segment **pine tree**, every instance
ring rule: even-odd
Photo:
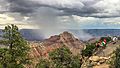
[[[1,59],[0,60],[1,62],[0,63],[3,67],[4,68],[22,68],[25,66],[22,66],[28,62],[27,54],[28,56],[29,47],[27,46],[27,42],[26,41],[22,36],[19,31],[18,27],[16,25],[12,24],[4,27],[6,28],[3,30],[3,37],[2,35],[3,39],[3,42],[6,47],[7,45],[7,48],[2,48],[0,49],[0,53]]]

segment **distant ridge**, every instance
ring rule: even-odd
[[[120,29],[68,29],[70,30],[66,30],[68,31],[76,35],[77,35],[77,37],[81,40],[82,40],[80,35],[82,34],[80,34],[82,30],[83,32],[94,37],[98,37],[110,35],[113,36],[120,36]],[[20,31],[24,38],[29,41],[35,41],[33,40],[40,41],[45,39],[43,33],[41,31],[43,30],[39,29],[21,29]],[[0,29],[0,36],[2,32],[2,29]],[[39,30],[39,35],[36,35],[35,32],[36,34]],[[85,36],[84,34],[83,36]],[[64,31],[64,30],[63,29],[63,31]],[[79,38],[79,36],[80,36],[80,37]]]

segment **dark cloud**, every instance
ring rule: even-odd
[[[10,4],[9,11],[12,12],[18,12],[24,14],[35,12],[33,11],[36,10],[38,5],[37,3],[35,4],[32,2],[25,0],[7,0]]]
[[[75,9],[64,9],[65,15],[76,15],[85,17],[92,16],[90,15],[96,13],[100,13],[100,11],[99,10],[92,7],[88,7],[87,6],[83,7],[81,10]],[[93,17],[94,17],[94,16],[93,15]]]
[[[74,8],[64,7],[60,7],[56,6],[58,7],[51,5],[43,4],[32,1],[22,0],[9,0],[7,1],[11,3],[10,7],[10,11],[13,12],[19,12],[24,14],[29,13],[31,13],[37,10],[38,10],[38,8],[42,7],[46,7],[53,8],[59,10],[63,10],[65,13],[62,15],[66,14],[65,15],[69,14],[70,15],[76,14],[74,15],[82,15],[85,16],[82,14],[86,14],[84,15],[93,13],[97,12],[96,8],[95,10],[94,7],[91,7],[85,6],[80,9],[82,10],[78,9],[76,8],[78,7]]]
[[[57,10],[61,10],[65,13],[59,14],[57,15],[76,15],[86,17],[90,17],[103,18],[116,17],[120,17],[120,14],[112,14],[111,15],[112,11],[110,12],[106,12],[106,8],[105,7],[106,7],[108,6],[103,7],[105,6],[102,7],[102,2],[101,5],[95,5],[98,3],[103,1],[104,3],[104,0],[69,0],[73,3],[69,4],[68,3],[70,2],[66,2],[64,5],[64,2],[62,2],[62,5],[61,3],[59,4],[60,1],[56,2],[56,0],[54,3],[54,0],[50,2],[51,1],[36,0],[8,0],[9,3],[11,3],[10,7],[10,11],[13,12],[18,12],[23,14],[27,14],[32,13],[39,10],[40,7],[45,7],[52,8]],[[119,11],[115,9],[114,11],[118,11],[117,12]],[[76,1],[80,3],[73,2]],[[107,9],[111,9],[109,8],[107,8]],[[61,1],[65,1],[63,0]],[[108,2],[107,4],[109,4]],[[112,6],[114,6],[113,4]]]

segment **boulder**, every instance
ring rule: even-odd
[[[100,57],[98,56],[92,56],[88,59],[95,62],[98,62],[100,59]]]
[[[110,68],[110,65],[106,64],[102,64],[98,66],[94,66],[93,68]]]
[[[100,59],[104,59],[107,60],[111,58],[109,57],[100,57]]]
[[[105,59],[103,59],[98,62],[101,64],[105,62]]]
[[[91,62],[92,67],[93,66],[97,65],[97,62]]]

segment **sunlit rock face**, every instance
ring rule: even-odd
[[[73,54],[74,55],[76,55],[80,53],[82,49],[83,51],[84,47],[84,43],[83,43],[73,36],[71,33],[67,32],[64,32],[58,35],[51,36],[51,37],[41,42],[36,41],[30,42],[30,45],[31,49],[29,53],[29,57],[32,58],[34,58],[33,63],[35,63],[29,66],[27,66],[33,68],[39,60],[40,57],[44,57],[44,58],[48,59],[49,55],[48,56],[49,52],[50,52],[58,48],[59,48],[64,45],[68,47],[71,51]]]
[[[48,57],[48,53],[54,50],[55,49],[59,48],[64,45],[68,47],[74,55],[76,55],[80,53],[82,49],[83,51],[84,47],[84,43],[83,43],[73,36],[71,33],[67,32],[64,32],[58,35],[52,36],[51,37],[47,39],[42,42],[38,43],[39,42],[30,42],[31,49],[31,53],[30,53],[32,58],[33,57],[40,58],[38,57],[43,56]]]
[[[72,34],[68,32],[64,32],[59,35],[52,36],[48,39],[46,39],[46,41],[44,43],[45,46],[60,46],[64,45],[68,47],[72,52],[73,54],[77,54],[81,52],[81,51],[84,47],[84,44],[72,35]]]

